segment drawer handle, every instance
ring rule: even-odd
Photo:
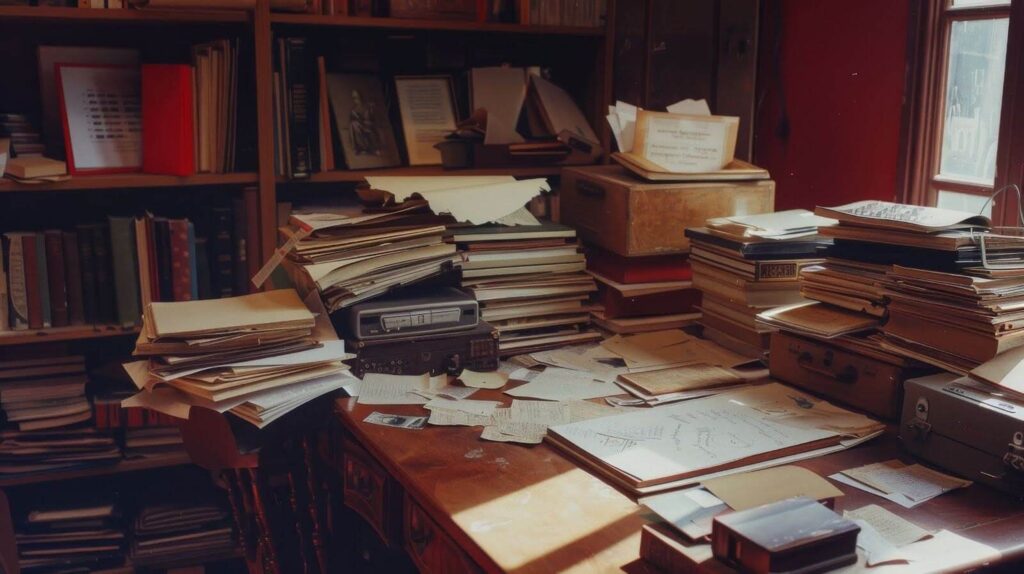
[[[833,380],[839,383],[846,384],[854,384],[858,378],[857,369],[850,365],[845,367],[837,373],[835,372],[814,366],[812,356],[805,352],[800,354],[797,360],[797,364],[803,369],[813,373]]]
[[[348,460],[345,484],[349,490],[368,501],[372,500],[378,489],[378,485],[371,472],[367,469]]]
[[[577,181],[577,187],[578,191],[581,196],[597,199],[603,199],[606,194],[605,189],[602,187],[586,181]]]

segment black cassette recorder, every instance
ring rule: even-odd
[[[377,373],[401,375],[419,375],[429,371],[432,376],[444,373],[457,374],[464,368],[476,371],[492,371],[498,368],[498,332],[490,324],[481,321],[471,330],[368,340],[356,339],[346,340],[346,349],[358,355],[352,364],[352,373],[361,378],[366,373]]]

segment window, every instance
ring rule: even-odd
[[[1015,102],[1004,102],[1007,79],[1014,81],[1017,58],[1008,59],[1012,12],[1019,10],[1008,0],[921,0],[917,4],[921,10],[914,63],[914,100],[908,117],[907,174],[902,192],[903,201],[977,212],[983,209],[1001,224],[1012,225],[1016,221],[1005,219],[1004,212],[1016,215],[1015,198],[1009,194],[986,206],[986,199],[999,187],[1012,182],[1004,165],[1011,159],[1001,148],[1009,149],[1011,111]]]

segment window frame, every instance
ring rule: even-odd
[[[901,139],[901,176],[897,196],[900,202],[935,206],[939,190],[986,196],[1008,183],[1022,184],[1020,171],[1012,176],[1007,167],[1020,163],[1022,145],[1010,146],[1013,135],[1014,119],[1021,111],[1014,97],[1021,74],[1016,73],[1020,65],[1019,55],[1011,50],[1019,49],[1024,21],[1024,0],[1013,0],[1009,5],[954,7],[951,0],[911,0],[910,5],[912,25],[908,35],[907,93]],[[982,20],[1009,17],[999,132],[997,136],[996,168],[993,185],[970,183],[942,176],[939,172],[941,159],[950,43],[953,21]],[[992,203],[992,218],[997,225],[1016,225],[1016,198],[1010,194],[1003,194]]]

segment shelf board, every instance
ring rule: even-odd
[[[604,27],[545,26],[508,23],[484,22],[457,20],[406,19],[402,18],[333,16],[310,14],[272,13],[271,22],[277,24],[363,28],[434,31],[453,31],[495,33],[601,37],[605,32]]]
[[[85,176],[74,176],[64,181],[33,184],[19,183],[9,179],[0,179],[0,193],[46,191],[72,191],[106,189],[126,189],[135,188],[142,189],[172,187],[184,187],[255,184],[259,181],[255,172],[240,172],[221,174],[200,174],[189,176],[158,175],[137,173],[133,174],[120,174]]]
[[[36,330],[4,331],[0,333],[0,347],[26,344],[95,339],[118,336],[135,335],[139,332],[139,328],[125,328],[113,325],[86,325],[80,326],[59,327]]]
[[[249,11],[237,10],[196,10],[98,9],[67,7],[0,6],[0,22],[12,20],[45,22],[66,21],[130,23],[238,23],[250,21]]]
[[[368,176],[449,176],[492,175],[510,175],[518,177],[552,177],[560,175],[562,168],[572,166],[551,165],[547,166],[514,167],[446,170],[438,166],[411,166],[392,168],[365,170],[340,170],[315,173],[305,179],[289,179],[279,176],[276,180],[280,183],[298,184],[307,183],[324,183],[361,182]]]
[[[5,488],[30,484],[61,481],[89,477],[104,476],[191,464],[191,460],[188,453],[180,452],[138,459],[126,459],[116,463],[89,467],[0,477],[0,488]]]

